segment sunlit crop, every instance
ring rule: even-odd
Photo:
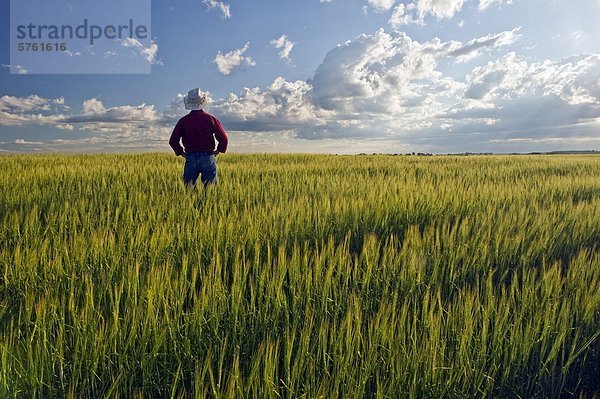
[[[453,157],[281,155],[220,155],[218,186],[191,191],[181,183],[182,160],[166,154],[134,155],[10,155],[0,157],[0,398],[72,397],[311,398],[558,397],[600,394],[600,156],[533,156]]]

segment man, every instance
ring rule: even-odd
[[[217,183],[216,155],[226,152],[228,141],[227,135],[218,119],[202,110],[207,100],[207,94],[196,88],[189,91],[184,98],[185,109],[192,111],[180,119],[177,123],[171,135],[169,143],[177,156],[183,156],[186,160],[184,168],[183,179],[185,184],[195,186],[199,175],[204,186]],[[218,143],[215,151],[215,137]],[[181,139],[183,147],[179,144]]]

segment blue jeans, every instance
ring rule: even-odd
[[[201,180],[204,186],[217,183],[217,172],[215,155],[211,152],[194,152],[186,154],[185,158],[186,160],[184,168],[183,178],[185,185],[196,186],[196,182],[199,176],[201,176]]]

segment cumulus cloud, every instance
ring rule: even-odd
[[[416,3],[403,4],[405,3],[399,3],[394,10],[389,21],[389,23],[393,29],[397,29],[404,25],[417,24],[421,25],[424,23],[423,19],[418,18],[415,14],[416,7]]]
[[[22,75],[27,74],[29,73],[28,69],[20,65],[14,64],[16,65],[6,64],[2,64],[2,68],[3,67],[11,69],[11,73],[12,71],[16,71],[16,73]]]
[[[117,135],[123,137],[127,136],[136,137],[140,135],[151,136],[164,135],[166,129],[160,124],[161,116],[152,105],[141,104],[107,107],[100,100],[93,98],[83,101],[81,112],[77,112],[65,104],[64,98],[49,99],[36,95],[23,97],[4,96],[0,97],[0,124],[4,126],[50,126],[60,130],[75,131],[87,131],[109,133],[113,138]]]
[[[80,56],[81,54],[82,53],[78,51],[74,52],[67,50],[63,51],[61,53],[67,56],[72,57]]]
[[[390,18],[389,23],[393,29],[398,29],[402,26],[414,24],[421,25],[425,25],[425,21],[427,17],[434,17],[439,20],[452,18],[463,9],[465,5],[470,0],[416,0],[405,3],[405,2],[398,3],[394,9]],[[479,0],[478,7],[479,11],[483,11],[493,5],[512,4],[512,0]],[[388,0],[386,5],[392,3],[389,7],[384,9],[387,11],[392,8],[394,1]]]
[[[156,110],[154,105],[148,105],[144,103],[137,105],[123,105],[107,107],[98,98],[91,98],[84,101],[82,105],[82,112],[66,117],[63,121],[68,124],[76,127],[78,131],[85,132],[101,133],[99,140],[104,143],[115,143],[120,142],[124,144],[138,141],[145,141],[164,140],[171,130],[161,123],[162,119],[161,113]]]
[[[503,4],[509,4],[509,5],[513,3],[512,0],[480,0],[478,7],[479,10],[482,11],[494,4],[502,5]]]
[[[600,89],[598,85],[600,78],[600,54],[595,54],[570,57],[559,61],[546,60],[541,62],[530,63],[512,52],[495,61],[490,61],[486,65],[474,68],[467,78],[466,99],[483,100],[495,103],[503,99],[508,100],[526,95],[555,96],[567,104],[574,105],[589,105],[595,107],[600,107]]]
[[[224,18],[231,18],[231,16],[230,5],[226,4],[226,3],[214,0],[203,0],[203,4],[205,4],[208,8],[210,10],[214,9],[218,9],[222,14],[223,19]]]
[[[310,79],[291,81],[279,76],[265,87],[244,88],[241,92],[210,100],[208,111],[219,117],[236,142],[236,132],[242,132],[248,146],[287,143],[304,139],[327,144],[331,150],[341,143],[370,143],[353,148],[410,148],[436,152],[469,151],[497,151],[555,149],[570,145],[580,148],[600,143],[600,54],[585,54],[558,60],[532,61],[506,48],[519,39],[520,29],[516,28],[463,42],[441,40],[417,41],[405,33],[379,30],[369,35],[361,35],[330,50]],[[183,94],[177,94],[171,104],[159,112],[151,104],[106,106],[99,99],[89,98],[76,112],[67,107],[64,99],[49,99],[37,96],[0,98],[0,124],[47,124],[73,127],[78,130],[100,132],[96,140],[133,146],[143,140],[165,144],[174,122],[186,112],[181,105]],[[470,64],[461,64],[461,72],[447,66],[470,59]],[[240,58],[247,48],[240,49]]]
[[[279,76],[268,86],[264,89],[258,88],[246,88],[238,95],[232,93],[226,98],[216,102],[213,107],[216,113],[222,115],[230,128],[240,130],[266,131],[291,129],[318,125],[325,122],[327,111],[319,109],[310,99],[310,94],[313,88],[309,83],[302,81],[289,82]]]
[[[434,101],[437,91],[442,89],[442,94],[452,93],[446,90],[461,88],[463,84],[449,76],[444,76],[437,68],[440,59],[457,61],[474,58],[484,50],[498,48],[514,42],[518,37],[518,29],[511,31],[475,39],[467,43],[454,41],[444,42],[436,38],[430,41],[422,43],[412,40],[406,33],[400,32],[392,34],[380,30],[373,35],[362,35],[330,51],[316,71],[312,82],[315,87],[312,98],[323,108],[358,112],[366,110],[393,113],[405,107],[414,107]]]
[[[81,130],[89,130],[99,132],[133,132],[150,128],[153,125],[160,119],[160,115],[155,109],[154,105],[149,105],[143,104],[133,106],[129,105],[109,107],[105,107],[102,101],[93,98],[83,101],[83,113],[67,117],[62,121],[70,125],[75,125]]]
[[[273,39],[270,43],[274,48],[279,50],[279,54],[280,58],[285,60],[290,61],[289,55],[296,43],[289,40],[285,34],[277,39]]]
[[[457,47],[448,52],[449,56],[458,58],[461,61],[469,60],[481,54],[483,50],[488,50],[495,49],[511,45],[521,38],[520,31],[520,27],[512,30],[473,39],[465,44],[461,44]]]
[[[161,61],[156,58],[158,51],[158,44],[152,39],[149,46],[145,47],[139,40],[132,38],[126,38],[121,40],[121,44],[125,47],[129,47],[134,49],[151,65],[155,64],[162,65],[162,61]]]
[[[584,55],[556,61],[545,60],[531,63],[514,53],[510,53],[498,59],[476,68],[468,75],[464,95],[453,107],[448,108],[443,116],[456,134],[460,133],[461,137],[456,138],[458,143],[469,137],[472,145],[492,149],[503,143],[504,147],[516,149],[519,144],[529,145],[530,150],[535,150],[535,143],[559,144],[560,142],[583,145],[584,141],[577,141],[574,137],[600,137],[598,130],[600,119],[600,96],[595,83],[600,79],[600,54]],[[539,137],[552,138],[551,140],[538,141]],[[449,145],[441,136],[439,142]]]
[[[0,98],[0,125],[9,126],[22,126],[31,124],[48,125],[53,125],[59,128],[65,112],[69,110],[69,108],[62,97],[53,99],[46,98],[36,95],[32,95],[24,97],[17,97],[5,95]]]
[[[376,12],[384,12],[390,10],[393,6],[395,2],[395,0],[368,0],[368,5],[372,7]]]
[[[461,10],[466,0],[417,0],[417,8],[421,16],[433,15],[439,19],[450,18],[454,16],[457,12]]]
[[[17,139],[13,142],[16,144],[21,145],[37,145],[44,144],[44,142],[38,141],[28,141],[24,139]]]
[[[219,51],[215,58],[213,62],[216,64],[219,71],[222,75],[226,76],[230,74],[236,68],[243,64],[250,66],[256,65],[255,61],[250,57],[242,55],[249,49],[250,44],[248,41],[242,48],[236,49],[224,54]]]
[[[399,131],[416,131],[434,127],[432,115],[441,114],[452,104],[465,94],[466,84],[438,70],[439,60],[454,60],[471,59],[481,54],[485,50],[498,48],[513,42],[518,35],[517,30],[510,31],[475,39],[466,43],[454,41],[444,42],[438,39],[421,43],[413,40],[405,33],[387,33],[381,30],[372,35],[362,35],[331,50],[317,69],[313,77],[306,82],[300,81],[290,82],[281,77],[265,88],[246,88],[242,92],[214,102],[213,108],[233,129],[264,131],[291,129],[300,137],[307,138],[342,137],[363,137],[371,135],[392,135]],[[375,122],[379,127],[372,129]]]
[[[491,50],[511,44],[518,39],[518,29],[474,39],[466,43],[455,41],[444,42],[437,38],[421,43],[413,40],[405,33],[390,34],[380,30],[373,35],[361,35],[354,40],[338,47],[330,52],[315,73],[314,82],[324,81],[342,80],[336,85],[317,84],[318,87],[336,87],[336,93],[324,93],[326,98],[341,98],[348,94],[352,96],[359,94],[368,96],[384,94],[388,91],[398,91],[412,82],[428,80],[431,84],[444,77],[437,68],[439,60],[461,60],[475,58],[485,50]],[[316,97],[323,97],[320,92]]]
[[[440,64],[450,61],[475,60],[484,53],[503,48],[515,42],[520,35],[517,29],[475,38],[467,42],[432,40],[425,42],[414,41],[405,32],[387,33],[381,30],[372,35],[362,35],[331,50],[308,82],[288,82],[279,77],[266,89],[254,88],[215,102],[216,110],[236,129],[261,131],[291,129],[299,137],[312,139],[337,138],[389,139],[393,137],[421,146],[460,149],[470,135],[475,134],[474,147],[492,149],[499,135],[514,136],[537,129],[548,131],[551,126],[570,126],[582,137],[582,131],[600,120],[600,100],[597,82],[600,77],[600,56],[592,55],[557,61],[530,63],[511,52],[495,60],[473,68],[466,78],[445,73]]]
[[[17,97],[5,95],[0,98],[0,111],[10,111],[18,113],[23,113],[33,111],[48,111],[57,106],[61,108],[67,108],[64,103],[64,97],[52,99],[44,98],[37,95],[32,95],[25,97]]]

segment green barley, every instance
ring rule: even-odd
[[[181,182],[181,160],[164,154],[124,155],[0,155],[0,397],[334,398],[507,397],[592,397],[600,394],[600,160],[598,156],[530,156],[456,157],[292,155],[226,155],[219,159],[220,184],[208,190],[186,191]]]

